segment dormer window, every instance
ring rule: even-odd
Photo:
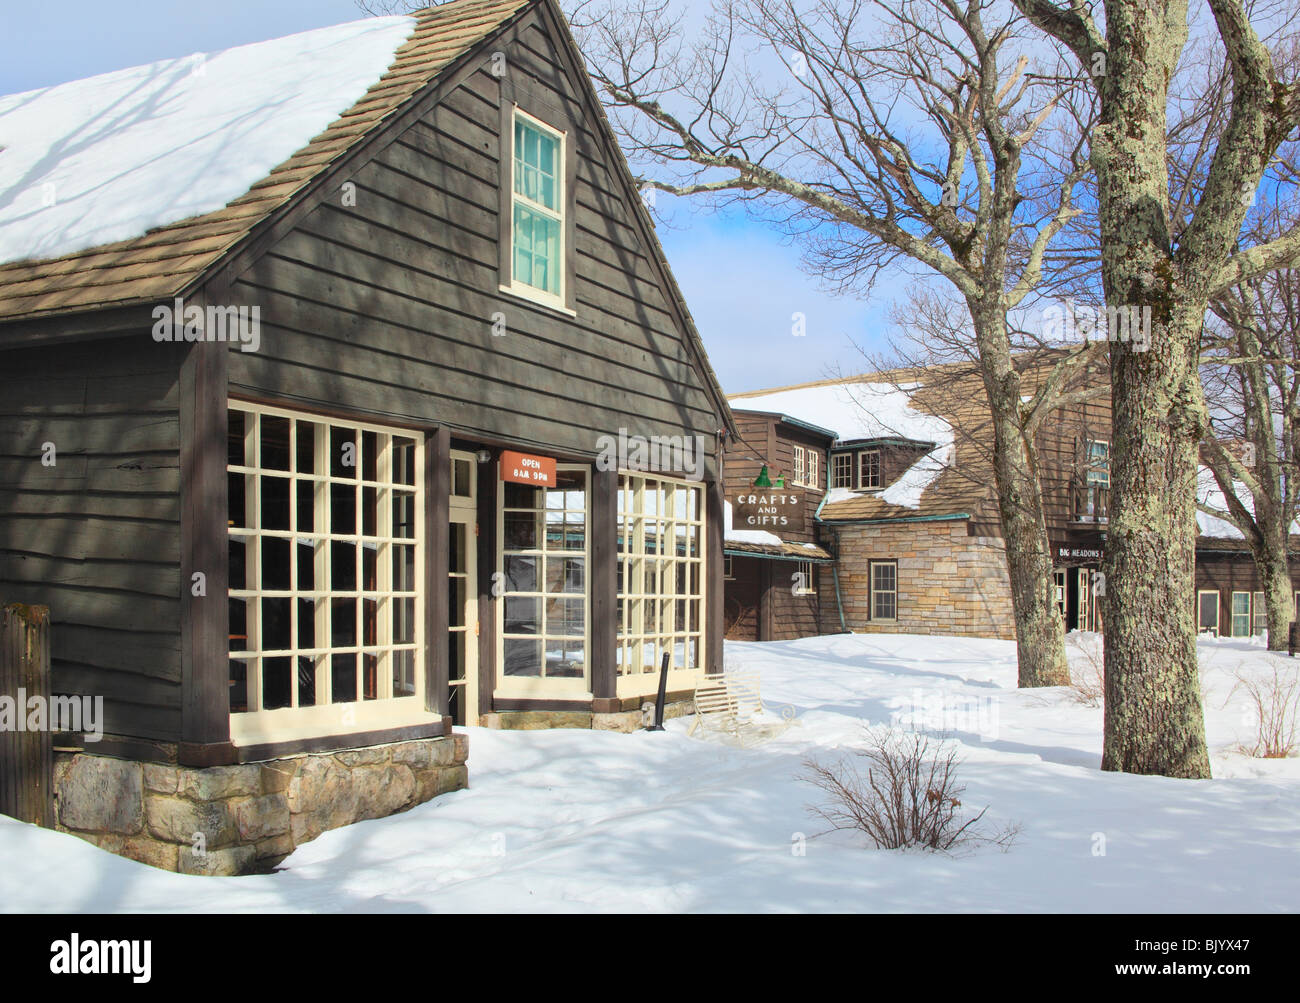
[[[566,136],[516,108],[514,116],[512,169],[512,283],[515,290],[562,306],[565,295],[564,259],[565,208],[564,173]]]
[[[838,489],[851,489],[853,485],[853,476],[854,456],[850,453],[838,453],[833,455],[832,462],[832,476],[831,487]]]
[[[881,453],[877,450],[870,450],[859,453],[859,488],[865,490],[874,490],[882,487],[881,470]]]

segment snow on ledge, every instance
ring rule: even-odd
[[[414,18],[400,16],[367,19],[207,54],[176,58],[0,98],[0,263],[30,258],[51,258],[143,235],[147,230],[220,209],[240,196],[322,132],[390,68],[396,51],[415,30]]]

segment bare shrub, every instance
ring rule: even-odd
[[[1242,750],[1253,757],[1275,759],[1287,758],[1296,752],[1300,737],[1300,673],[1280,658],[1268,658],[1271,670],[1268,674],[1250,673],[1241,665],[1235,673],[1236,682],[1229,698],[1239,690],[1244,691],[1250,701],[1256,732],[1254,745],[1242,745]]]
[[[1104,701],[1104,641],[1101,635],[1084,635],[1070,634],[1067,643],[1071,682],[1069,688],[1072,699],[1081,704],[1093,707],[1101,706]]]
[[[980,826],[988,807],[973,816],[964,811],[961,799],[966,787],[957,781],[957,747],[942,741],[935,744],[926,736],[886,728],[866,731],[867,743],[854,754],[865,762],[865,772],[850,760],[827,765],[810,758],[804,761],[805,774],[799,777],[827,794],[825,803],[808,807],[810,813],[828,822],[835,830],[853,829],[866,833],[877,849],[919,848],[946,853],[969,843],[993,843],[1008,849],[1020,830],[1014,826],[988,836]]]

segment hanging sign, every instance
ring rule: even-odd
[[[556,469],[557,463],[556,459],[507,451],[502,454],[500,461],[500,478],[503,482],[521,484],[536,487],[550,488],[556,486]]]

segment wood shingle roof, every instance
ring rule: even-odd
[[[398,49],[391,67],[368,90],[365,95],[308,144],[223,208],[156,228],[136,238],[96,247],[55,258],[11,262],[0,266],[0,321],[35,318],[166,301],[190,287],[214,264],[297,195],[317,177],[390,119],[410,98],[468,52],[508,23],[536,0],[457,0],[415,13],[416,29]]]

